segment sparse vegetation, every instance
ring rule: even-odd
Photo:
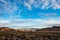
[[[60,30],[60,27],[59,28],[53,27],[53,28],[41,29],[41,30],[37,30],[37,31],[19,31],[15,29],[11,29],[11,28],[5,28],[4,26],[3,28],[0,28],[0,40],[60,40],[60,31],[58,31],[58,30]],[[52,31],[52,30],[50,30],[51,29],[57,30],[57,31]],[[48,31],[47,29],[49,29]],[[42,30],[44,30],[43,32]],[[3,31],[2,31],[3,30]],[[47,30],[47,31],[46,30]],[[50,30],[50,31],[49,30]]]

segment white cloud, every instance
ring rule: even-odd
[[[17,5],[18,2],[22,4],[21,0],[17,2],[17,0],[15,1],[13,3],[9,1],[8,0],[6,1],[6,0],[0,0],[2,2],[0,5],[0,13],[6,15],[6,14],[9,15],[9,16],[12,19],[13,18],[23,17],[20,15],[22,11],[20,11],[21,9],[19,10],[19,7]],[[15,16],[15,13],[18,13],[18,15]],[[16,11],[19,10],[19,12]],[[3,15],[0,15],[3,16]],[[2,3],[3,3],[3,4]],[[4,12],[3,12],[4,11]],[[2,18],[2,17],[1,17]]]
[[[13,13],[17,10],[19,9],[17,8],[16,4],[8,2],[4,0],[2,0],[0,1],[4,3],[5,4],[0,4],[2,9],[1,8],[2,13],[4,11],[6,13]]]
[[[27,7],[28,10],[32,10],[32,5],[34,4],[35,0],[30,0],[26,1],[26,0],[24,2],[24,6]]]
[[[56,16],[58,14],[56,13],[52,13],[48,14],[45,14],[45,16]]]
[[[35,1],[36,0],[29,0],[28,4],[29,3],[31,5],[33,5]]]
[[[29,9],[27,10],[31,10],[31,5],[29,3],[25,2],[24,1],[24,5]]]
[[[36,19],[37,20],[33,19],[20,19],[16,20],[0,20],[0,27],[4,27],[2,26],[7,27],[17,27],[15,28],[20,27],[22,28],[23,26],[23,28],[28,27],[32,25],[36,25],[40,23],[42,21],[39,19],[40,20]]]
[[[37,15],[44,17],[53,17],[57,16],[57,13],[40,13]]]
[[[43,0],[44,4],[42,5],[42,9],[45,9],[49,4],[49,0]]]
[[[10,20],[0,20],[0,23],[4,24],[5,23],[10,23]]]
[[[60,4],[59,3],[60,1],[58,0],[59,1],[53,0],[35,0],[37,1],[33,0],[28,0],[28,2],[26,3],[24,3],[28,9],[30,9],[34,6],[36,8],[45,9],[49,9],[50,7],[55,10],[56,9],[60,9]]]
[[[60,9],[60,0],[55,1],[57,0],[28,0],[26,3],[26,0],[23,1],[19,0],[15,0],[12,4],[9,0],[8,2],[4,0],[0,0],[0,1],[4,3],[5,4],[0,4],[1,8],[2,7],[0,11],[3,11],[7,13],[15,13],[15,11],[19,9],[17,5],[17,4],[21,5],[21,4],[25,6],[25,8],[26,6],[28,10],[32,10],[32,7],[43,9],[47,9],[51,7],[53,9]],[[2,10],[2,8],[3,8],[3,9]],[[4,9],[5,9],[5,10],[4,11]]]
[[[45,24],[45,25],[50,26],[60,26],[60,20],[48,20],[50,21],[46,21]]]
[[[60,9],[60,4],[58,4],[58,1],[54,0],[50,1],[53,3],[51,5],[53,9]]]
[[[20,15],[20,11],[18,15],[19,16],[14,16],[15,12],[15,11],[19,9],[16,4],[16,0],[14,3],[7,2],[4,0],[0,0],[0,1],[4,3],[5,4],[0,4],[0,7],[3,7],[1,8],[0,9],[0,13],[4,13],[10,14],[11,19],[7,20],[0,20],[0,27],[4,27],[2,26],[8,27],[6,26],[11,27],[17,27],[15,28],[20,27],[36,27],[41,28],[41,26],[50,25],[50,26],[56,24],[60,24],[60,20],[48,19],[50,20],[37,19],[21,19],[17,20],[19,19],[15,20],[10,20],[17,17],[22,17]],[[44,9],[47,8],[47,9],[51,7],[54,9],[60,9],[60,5],[58,4],[56,0],[52,0],[52,1],[49,2],[49,0],[35,0],[37,1],[33,0],[30,0],[27,2],[24,1],[24,5],[24,6],[28,8],[28,10],[31,10],[33,5],[35,8],[40,8]],[[58,14],[54,13],[49,13],[51,14],[44,14],[46,15],[42,14],[38,14],[40,15],[45,16],[56,16]],[[19,1],[18,1],[20,5],[20,2],[23,3],[23,2]],[[52,4],[49,3],[51,2]],[[11,4],[12,4],[12,5],[11,6]],[[49,5],[50,4],[50,7]],[[3,11],[4,11],[5,12],[3,12]]]
[[[42,28],[55,25],[60,25],[60,20],[58,19],[59,20],[51,19],[47,20],[39,19],[19,19],[15,20],[0,20],[0,27],[4,27],[2,26],[7,27],[20,28]]]

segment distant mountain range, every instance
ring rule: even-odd
[[[60,31],[60,26],[54,26],[52,27],[45,28],[39,29],[35,30],[37,31]]]
[[[14,29],[6,27],[0,27],[0,31],[60,31],[60,26],[52,26],[54,27],[43,28],[41,29],[31,28],[27,29],[29,28],[21,29]]]

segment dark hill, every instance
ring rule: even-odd
[[[16,32],[16,30],[11,28],[5,27],[0,27],[0,33],[4,32],[3,33],[11,34]]]
[[[35,30],[37,31],[60,31],[60,26],[54,26],[52,27],[45,28],[39,29]]]

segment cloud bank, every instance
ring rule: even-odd
[[[55,25],[60,25],[60,20],[58,18],[57,20],[55,19],[46,20],[38,19],[20,19],[16,20],[0,20],[0,27],[5,27],[18,28],[42,28]]]

